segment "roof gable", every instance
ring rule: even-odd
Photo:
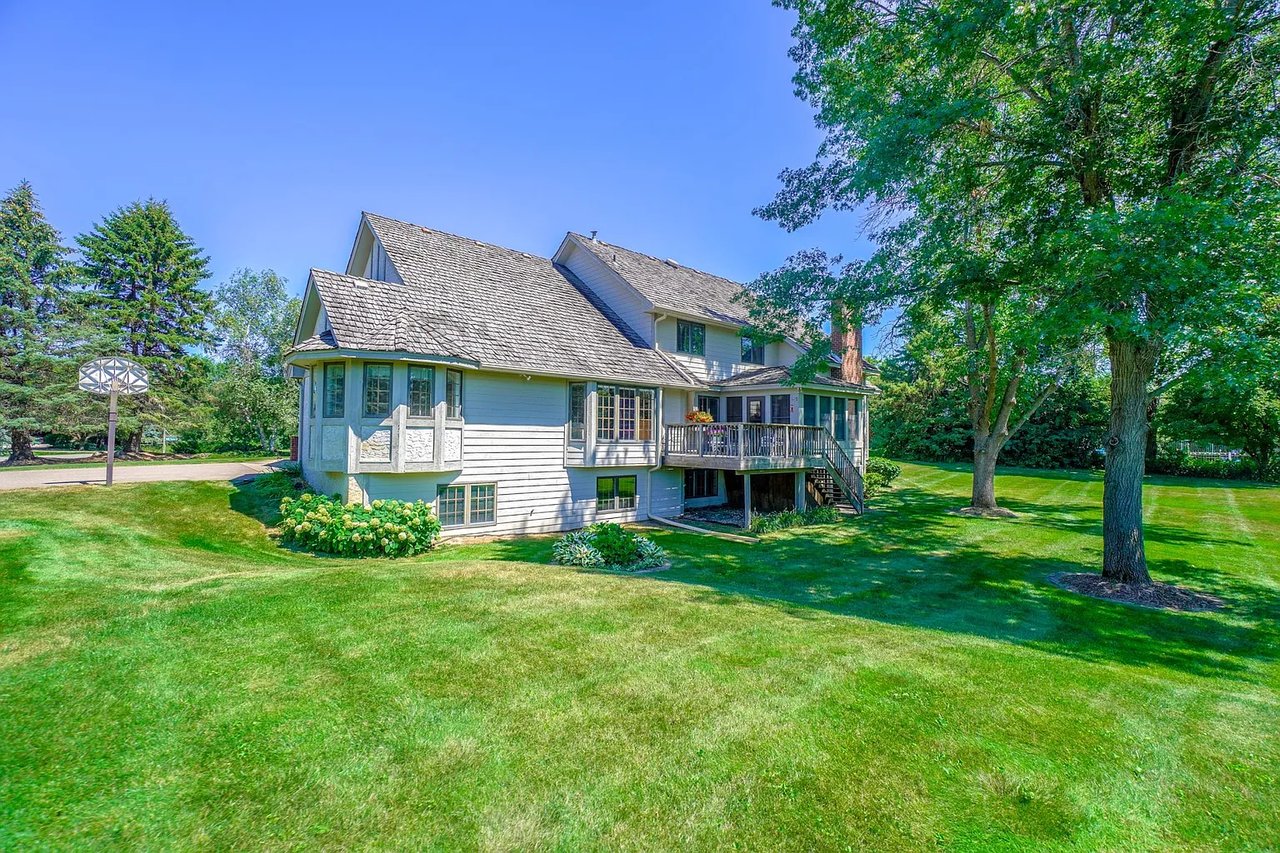
[[[655,351],[644,346],[643,340],[567,270],[546,258],[366,213],[363,218],[390,258],[403,282],[385,282],[316,270],[311,276],[328,314],[339,347],[350,349],[409,352],[463,359],[483,367],[555,375],[593,377],[682,386],[697,383]]]
[[[748,324],[749,300],[749,294],[742,285],[725,278],[581,235],[571,234],[579,246],[591,252],[613,270],[656,308],[731,326],[744,326]]]

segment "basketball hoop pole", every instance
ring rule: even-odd
[[[109,398],[107,448],[106,476],[105,483],[108,488],[113,485],[113,471],[115,447],[115,440],[117,421],[117,383],[112,382]]]

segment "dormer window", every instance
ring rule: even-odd
[[[751,336],[743,336],[741,340],[741,358],[742,362],[761,365],[765,364],[765,345],[757,344]]]
[[[706,329],[705,324],[682,320],[677,320],[676,337],[676,351],[680,353],[698,356],[705,356],[705,347]]]

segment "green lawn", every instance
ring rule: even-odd
[[[1218,591],[1233,604],[1215,615],[1153,612],[1076,597],[1044,583],[1045,574],[1098,564],[1100,479],[1089,474],[1006,472],[998,484],[1016,522],[947,516],[968,491],[962,468],[907,465],[896,492],[877,500],[873,514],[838,526],[772,534],[752,546],[659,529],[651,533],[676,556],[671,572],[632,577],[551,567],[548,538],[449,548],[405,562],[323,560],[276,548],[259,521],[274,500],[267,488],[189,483],[0,494],[0,849],[106,847],[688,848],[1261,849],[1280,840],[1280,490],[1202,481],[1158,481],[1148,491],[1150,556],[1157,577]]]

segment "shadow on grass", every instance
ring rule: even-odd
[[[1230,572],[1206,568],[1182,559],[1162,559],[1153,567],[1164,580],[1214,592],[1228,601],[1228,610],[1214,614],[1153,611],[1090,599],[1053,587],[1045,578],[1056,572],[1096,571],[1100,561],[1100,508],[1082,504],[1036,504],[1007,499],[1002,502],[1022,515],[1014,521],[959,518],[946,512],[957,507],[957,496],[903,486],[884,498],[879,508],[858,520],[774,535],[757,544],[738,543],[665,529],[646,530],[674,557],[671,571],[634,577],[636,583],[679,583],[695,588],[695,600],[729,606],[745,597],[775,605],[793,619],[832,614],[986,638],[1093,661],[1160,666],[1194,674],[1251,678],[1251,662],[1276,659],[1280,636],[1280,603],[1271,591]],[[428,561],[466,559],[550,564],[554,537],[522,537],[465,544],[448,544],[421,558]],[[230,508],[270,525],[277,523],[279,498],[294,491],[294,481],[285,475],[266,475],[234,491]],[[1182,547],[1223,545],[1250,549],[1255,543],[1228,539],[1191,529],[1149,522],[1147,539]],[[1050,478],[1087,479],[1094,476],[1077,472],[1046,472]]]
[[[1071,508],[1020,507],[1037,515],[1012,522],[956,518],[945,513],[956,505],[953,497],[910,488],[898,490],[882,509],[832,530],[813,529],[751,546],[717,542],[715,547],[667,536],[662,543],[681,556],[675,570],[654,580],[702,586],[704,602],[729,603],[740,595],[773,602],[799,618],[816,611],[989,638],[1089,660],[1164,666],[1190,673],[1246,676],[1250,661],[1275,659],[1280,604],[1272,592],[1235,575],[1179,560],[1161,560],[1156,567],[1163,579],[1215,592],[1228,600],[1229,610],[1219,614],[1189,614],[1140,609],[1089,599],[1055,588],[1044,579],[1056,571],[1095,571],[1100,561],[1096,507],[1073,521]],[[1173,543],[1217,544],[1229,541],[1187,530],[1150,525],[1151,538]],[[1062,553],[1062,542],[1033,528],[1086,535],[1078,536],[1079,560],[1039,554]],[[972,525],[987,525],[992,533],[974,538]]]

